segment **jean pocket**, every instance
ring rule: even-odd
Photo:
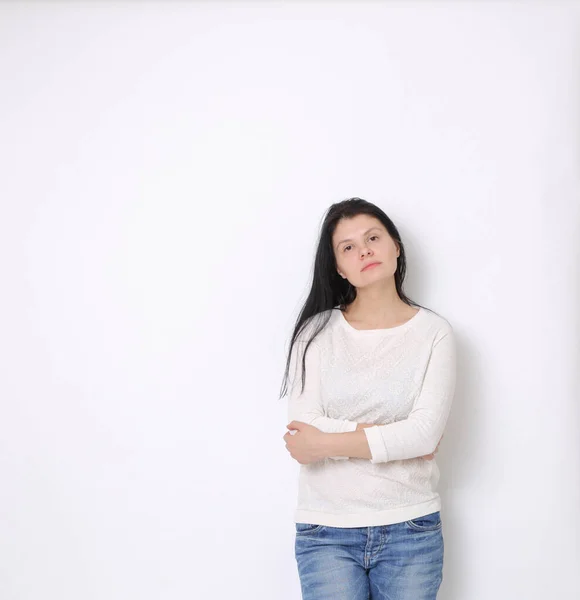
[[[406,521],[406,524],[410,527],[415,530],[422,531],[435,531],[441,528],[442,526],[440,511],[435,512],[424,516],[417,517],[413,519]]]
[[[297,535],[310,534],[315,533],[322,529],[323,525],[318,524],[306,523],[295,523],[295,529]]]

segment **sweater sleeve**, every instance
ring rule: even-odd
[[[321,374],[320,349],[315,340],[311,343],[306,354],[305,363],[306,368],[304,389],[301,394],[302,374],[301,368],[302,352],[307,343],[298,339],[293,346],[290,360],[289,371],[291,382],[288,404],[288,421],[296,420],[312,425],[322,431],[328,433],[355,432],[358,422],[344,419],[336,419],[325,416],[321,400]],[[329,458],[336,460],[347,460],[349,456],[334,456]]]
[[[441,439],[450,411],[454,395],[456,380],[456,345],[453,331],[451,327],[434,343],[420,392],[411,411],[406,419],[396,422],[364,429],[371,453],[370,463],[378,463],[415,458],[432,453]]]

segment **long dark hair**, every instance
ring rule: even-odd
[[[305,358],[308,348],[316,336],[327,324],[331,316],[331,310],[338,305],[340,310],[344,310],[356,297],[356,289],[349,281],[338,274],[335,256],[332,245],[332,237],[339,221],[344,218],[351,218],[361,214],[366,214],[378,219],[386,229],[392,239],[398,244],[400,252],[394,277],[397,294],[402,301],[410,306],[419,307],[431,310],[411,300],[403,291],[403,284],[406,272],[406,258],[405,249],[398,230],[392,220],[377,206],[361,198],[353,197],[331,205],[324,216],[316,249],[312,281],[310,291],[296,321],[287,355],[286,364],[280,398],[286,395],[288,378],[293,346],[298,336],[308,329],[311,334],[307,340],[302,357],[302,393],[305,381]],[[326,316],[320,316],[326,311]]]

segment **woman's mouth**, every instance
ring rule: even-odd
[[[366,271],[367,270],[377,266],[382,263],[376,262],[371,264],[370,264],[366,266],[366,267],[362,269],[362,271]]]

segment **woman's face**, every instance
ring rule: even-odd
[[[381,222],[374,217],[365,214],[361,214],[351,218],[344,218],[340,220],[335,229],[332,239],[334,253],[339,274],[347,279],[355,288],[363,287],[384,278],[393,276],[397,268],[398,246],[388,234]],[[362,270],[366,266],[374,262],[380,262],[376,266]]]

